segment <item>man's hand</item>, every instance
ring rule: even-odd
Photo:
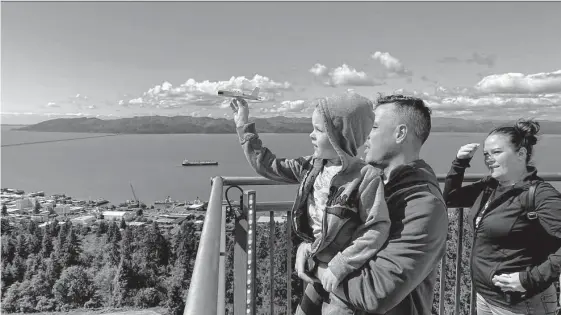
[[[320,278],[319,278],[321,282],[324,289],[328,292],[333,292],[338,285],[339,285],[339,281],[338,280],[329,268],[325,268],[327,269],[322,273],[322,277]]]
[[[315,276],[317,277],[322,284],[323,288],[328,292],[333,292],[335,288],[339,285],[339,282],[334,275],[330,269],[329,269],[327,264],[323,263],[319,263],[316,272]]]
[[[237,127],[241,127],[246,124],[248,123],[249,117],[249,110],[247,102],[244,99],[240,98],[235,98],[230,102],[230,106],[234,112],[234,119],[236,126]]]
[[[480,145],[479,143],[471,143],[465,145],[460,148],[457,154],[457,159],[469,159],[473,158],[474,155]]]
[[[311,251],[311,243],[301,243],[297,251],[295,263],[295,269],[299,278],[309,283],[313,283],[314,281],[306,272],[306,262],[310,255]]]
[[[527,291],[522,287],[520,280],[519,273],[510,273],[512,274],[507,274],[495,275],[492,279],[493,283],[497,286],[503,291],[514,291],[523,292]]]

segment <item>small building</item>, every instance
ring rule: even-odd
[[[79,207],[73,206],[66,204],[58,204],[54,209],[55,213],[59,215],[63,215],[74,214],[83,210],[84,209],[83,207]]]
[[[127,226],[142,226],[146,225],[146,222],[142,222],[135,221],[131,222],[129,222],[128,221]]]
[[[95,222],[96,219],[95,216],[89,215],[87,216],[82,216],[71,219],[71,222],[74,223],[81,224],[87,226]]]
[[[24,198],[16,200],[16,208],[20,209],[21,210],[31,210],[35,206],[35,202],[36,202],[35,198]]]
[[[109,221],[114,220],[120,221],[123,217],[125,220],[129,220],[133,218],[134,215],[135,214],[127,211],[103,211],[102,214],[104,219]]]

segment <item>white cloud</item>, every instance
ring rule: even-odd
[[[309,71],[315,75],[316,76],[327,76],[329,71],[329,69],[324,65],[317,63],[309,70]]]
[[[334,87],[341,86],[374,86],[384,84],[376,80],[367,75],[364,71],[359,71],[346,64],[333,69],[329,69],[324,65],[316,63],[309,71],[325,85]]]
[[[54,102],[48,102],[46,106],[44,107],[52,108],[56,108],[61,106],[58,105]]]
[[[390,74],[395,74],[401,76],[411,76],[413,72],[407,69],[403,65],[400,60],[394,57],[387,52],[376,51],[375,53],[371,55],[371,58],[379,61]]]
[[[207,80],[198,82],[192,78],[176,87],[167,81],[153,87],[138,97],[127,100],[123,100],[118,103],[122,106],[129,106],[144,107],[162,109],[168,109],[181,108],[193,106],[221,107],[222,108],[227,107],[226,100],[222,97],[217,95],[218,90],[224,89],[228,90],[235,89],[247,91],[252,91],[256,86],[260,88],[260,96],[267,102],[273,101],[278,97],[282,97],[284,92],[292,90],[292,85],[288,82],[277,82],[267,77],[256,74],[254,77],[249,79],[243,76],[235,77],[232,76],[229,81],[211,81]]]
[[[486,76],[477,83],[475,87],[479,91],[487,93],[557,93],[561,92],[561,69],[553,72],[531,74],[527,75],[520,73],[513,73],[497,74]]]
[[[545,119],[561,119],[561,93],[545,93],[537,94],[529,93],[525,94],[519,93],[499,93],[495,94],[483,93],[473,88],[445,88],[441,87],[433,93],[414,91],[409,91],[401,89],[393,92],[396,94],[400,94],[418,97],[424,100],[427,105],[434,111],[435,116],[470,118],[503,119],[514,119],[522,117],[537,117]]]

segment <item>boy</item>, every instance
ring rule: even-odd
[[[384,189],[381,171],[366,163],[357,156],[358,150],[365,142],[374,123],[373,103],[366,98],[354,93],[347,93],[340,95],[316,100],[312,117],[313,131],[310,135],[314,149],[314,155],[294,159],[278,158],[267,148],[263,146],[256,132],[254,123],[248,123],[249,109],[244,99],[234,99],[230,104],[233,110],[238,134],[247,159],[257,173],[272,180],[291,183],[301,183],[292,209],[293,217],[292,225],[296,235],[304,241],[298,249],[308,260],[308,271],[301,270],[304,263],[297,258],[295,269],[301,278],[309,280],[319,262],[328,264],[328,272],[314,283],[309,283],[296,314],[354,314],[354,310],[330,292],[350,273],[356,270],[373,257],[387,239],[390,225],[388,210],[384,198]]]

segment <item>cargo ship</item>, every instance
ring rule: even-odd
[[[183,166],[205,166],[214,165],[218,165],[218,162],[214,161],[192,161],[185,159],[182,163]]]

